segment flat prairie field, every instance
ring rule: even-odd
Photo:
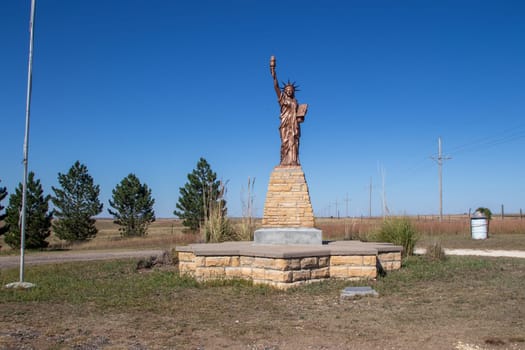
[[[337,280],[315,283],[287,291],[280,291],[238,280],[201,284],[190,278],[178,274],[176,265],[165,265],[150,269],[137,269],[137,260],[67,263],[27,267],[26,280],[36,284],[35,288],[27,290],[0,289],[0,349],[7,349],[525,349],[525,259],[461,257],[449,257],[443,261],[432,261],[425,257],[411,257],[404,261],[404,268],[374,280],[348,282]],[[364,297],[356,299],[341,299],[341,291],[347,286],[371,286],[379,293],[379,297]],[[17,280],[18,269],[0,270],[0,283],[4,285]]]
[[[445,216],[441,223],[436,216],[413,216],[409,217],[419,235],[417,246],[423,248],[430,244],[439,243],[445,248],[525,250],[525,220],[518,216],[507,217],[503,220],[498,217],[491,219],[488,231],[488,240],[475,240],[471,239],[470,221],[467,215]],[[49,250],[97,250],[120,249],[159,249],[170,250],[177,246],[204,241],[203,234],[186,230],[179,219],[158,219],[149,226],[147,237],[122,237],[119,232],[119,226],[113,223],[112,219],[97,219],[96,224],[98,232],[95,238],[89,241],[75,244],[67,244],[59,239],[52,233],[49,239],[50,245]],[[365,218],[316,218],[316,227],[323,230],[323,240],[339,240],[350,239],[366,241],[370,239],[374,232],[378,230],[384,218],[373,217]],[[17,254],[18,250],[13,250],[5,244],[0,235],[0,254]],[[231,218],[233,227],[238,227],[242,225],[242,218]],[[260,227],[261,219],[254,219],[255,227]]]

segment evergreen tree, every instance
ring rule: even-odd
[[[99,186],[94,184],[93,178],[89,175],[87,167],[78,161],[76,161],[67,174],[58,173],[58,180],[61,188],[52,187],[55,194],[52,201],[56,209],[54,213],[58,221],[53,222],[53,229],[57,236],[61,239],[69,241],[84,241],[96,236],[97,232],[95,225],[95,221],[92,217],[101,213],[103,206],[98,197],[100,192]]]
[[[8,193],[6,187],[0,187],[0,236],[4,234],[7,230],[7,225],[4,221],[6,217],[6,215],[5,213],[1,213],[4,208],[1,204],[2,200],[6,197]]]
[[[120,225],[119,230],[122,236],[145,236],[147,233],[147,228],[150,223],[155,221],[155,214],[153,208],[154,200],[151,196],[151,191],[146,184],[141,184],[140,180],[133,174],[130,174],[119,183],[112,192],[113,196],[113,200],[109,200],[110,206],[116,210],[107,209],[109,213],[114,216],[114,223]]]
[[[28,173],[26,203],[26,218],[25,241],[25,248],[31,249],[44,248],[48,246],[48,242],[46,240],[50,235],[52,211],[48,213],[50,196],[44,196],[40,180],[36,180],[33,172]],[[13,195],[11,194],[6,212],[7,233],[5,235],[5,242],[10,246],[14,248],[20,248],[20,218],[22,206],[22,194],[23,190],[21,182]]]
[[[212,171],[210,165],[205,159],[201,157],[198,162],[196,167],[192,172],[187,175],[188,181],[184,186],[179,189],[180,196],[174,214],[183,220],[183,225],[194,231],[198,230],[210,216],[210,208],[217,207],[221,208],[221,215],[225,217],[226,211],[226,202],[221,195],[221,183],[217,178],[216,173]],[[216,205],[219,200],[221,205]]]

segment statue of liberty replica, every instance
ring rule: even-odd
[[[262,228],[254,232],[254,240],[255,244],[322,244],[322,232],[314,227],[314,217],[307,184],[299,159],[299,148],[301,132],[300,125],[304,121],[308,106],[304,104],[299,104],[295,96],[297,89],[295,83],[288,82],[279,87],[276,70],[276,60],[273,55],[270,59],[270,71],[273,79],[273,83],[280,109],[280,121],[279,132],[281,141],[279,165],[275,167],[270,177],[263,215]]]

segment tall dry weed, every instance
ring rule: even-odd
[[[243,189],[241,196],[242,210],[242,218],[240,224],[236,225],[236,230],[238,234],[239,239],[242,240],[252,241],[256,227],[255,219],[253,214],[254,208],[254,192],[255,178],[252,180],[249,176],[246,190]]]
[[[202,228],[205,238],[205,242],[212,243],[238,240],[237,235],[230,221],[226,215],[226,211],[224,198],[226,193],[226,186],[221,180],[219,187],[219,192],[217,200],[211,200],[205,201],[205,212],[206,212],[204,224]],[[211,196],[207,197],[211,199]]]
[[[446,258],[445,251],[440,241],[434,241],[426,247],[426,250],[425,257],[430,260],[435,261],[444,261]]]

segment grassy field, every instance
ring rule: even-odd
[[[525,221],[518,217],[494,218],[490,221],[488,240],[472,240],[470,229],[470,221],[468,216],[447,216],[441,223],[436,216],[429,216],[409,217],[419,235],[418,247],[424,247],[437,241],[445,248],[486,249],[504,249],[525,250]],[[366,240],[370,238],[370,234],[376,231],[380,226],[383,220],[382,218],[354,218],[328,219],[324,218],[316,221],[318,227],[323,230],[323,238],[328,240],[349,239],[355,239]]]
[[[372,281],[355,282],[335,281],[323,282],[284,292],[240,281],[225,281],[203,284],[179,275],[173,265],[151,270],[136,270],[137,262],[131,260],[34,266],[27,270],[27,280],[37,284],[36,288],[25,291],[0,289],[0,348],[7,349],[525,349],[525,294],[522,289],[525,278],[525,259],[449,257],[445,262],[429,261],[422,257],[414,257],[405,261],[403,269]],[[340,298],[341,289],[351,285],[371,285],[381,296],[349,300]],[[0,274],[0,284],[16,280],[17,270],[2,270]]]
[[[489,238],[485,240],[471,240],[470,222],[467,216],[448,216],[440,223],[436,217],[421,216],[410,218],[420,235],[418,246],[423,247],[438,241],[446,248],[499,249],[512,249],[525,250],[525,221],[519,217],[507,217],[503,220],[497,216],[490,223]],[[112,219],[99,219],[96,223],[99,233],[92,241],[70,245],[60,241],[52,235],[50,239],[50,249],[91,250],[116,249],[171,249],[178,245],[183,245],[194,242],[202,242],[204,238],[200,234],[186,232],[180,221],[173,219],[159,219],[150,225],[147,237],[122,238],[119,233],[117,225],[113,224]],[[323,239],[328,240],[358,239],[365,240],[369,239],[371,234],[379,228],[382,222],[383,218],[318,218],[315,225],[323,231]],[[0,254],[17,254],[18,250],[12,250],[0,240]],[[240,219],[232,219],[234,225],[241,225]],[[260,220],[256,220],[256,224],[260,226]]]

